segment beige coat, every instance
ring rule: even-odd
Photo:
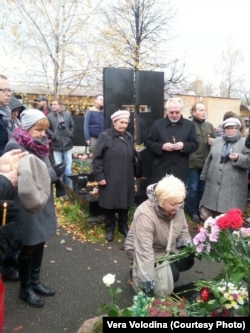
[[[134,259],[135,263],[138,268],[137,273],[139,282],[150,282],[155,281],[155,257],[162,255],[166,250],[168,239],[170,222],[160,212],[157,207],[158,207],[154,202],[149,199],[145,201],[136,209],[132,223],[125,241],[125,250],[129,259]],[[191,241],[191,236],[188,229],[188,225],[182,207],[177,213],[173,220],[173,233],[171,245],[171,252],[175,253],[178,252],[176,245],[182,240]]]

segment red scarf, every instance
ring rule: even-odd
[[[29,133],[20,126],[19,127],[14,129],[12,138],[15,138],[18,143],[23,147],[37,156],[40,157],[48,156],[49,154],[49,141],[47,137],[43,137],[42,139],[34,138],[31,137]]]

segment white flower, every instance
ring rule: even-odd
[[[111,273],[107,274],[103,277],[103,283],[108,287],[114,283],[115,281],[115,274],[109,274]]]

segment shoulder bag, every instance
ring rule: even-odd
[[[157,297],[164,298],[168,296],[173,292],[174,286],[173,276],[170,264],[167,260],[163,260],[165,261],[155,263],[155,282],[154,295]],[[166,250],[167,255],[169,255],[171,248],[172,237],[173,229],[173,222],[171,219],[168,241],[167,245]]]
[[[168,261],[169,260],[165,260],[161,262],[155,262],[155,279],[154,296],[160,298],[165,298],[171,294],[173,292],[174,286],[173,276],[170,264]],[[136,294],[141,291],[137,275],[137,266],[134,261],[132,272],[133,289]],[[172,236],[173,228],[173,221],[170,222],[170,227],[167,248],[166,246],[166,251],[167,252],[158,254],[158,257],[161,257],[169,254],[171,249]]]

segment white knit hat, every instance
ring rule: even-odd
[[[31,128],[35,123],[41,119],[46,118],[46,117],[43,112],[37,109],[27,109],[23,111],[20,116],[21,120],[21,127],[25,130],[27,130]]]
[[[239,126],[237,127],[241,128],[241,123],[239,119],[232,117],[229,118],[222,122],[222,128],[224,128],[230,126]]]
[[[130,112],[125,110],[119,110],[115,112],[111,115],[111,120],[114,121],[124,118],[127,119],[129,119],[130,115]]]

